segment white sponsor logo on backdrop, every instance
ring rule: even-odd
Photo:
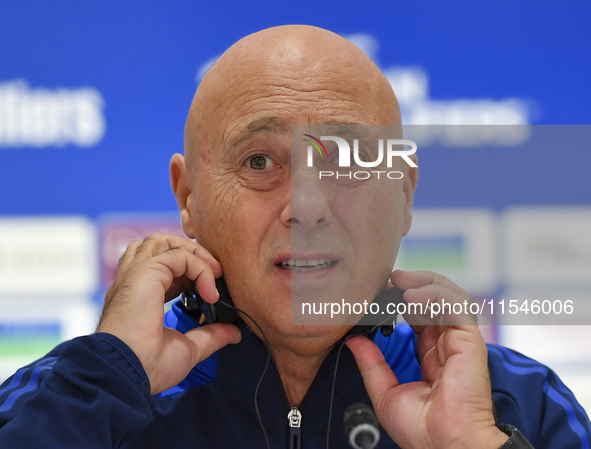
[[[507,281],[511,283],[561,283],[570,284],[575,283],[591,285],[591,236],[589,232],[591,228],[591,208],[585,207],[550,207],[546,208],[511,208],[504,214],[505,260],[504,266]]]
[[[86,294],[94,291],[98,283],[98,268],[97,239],[95,227],[90,221],[83,218],[17,218],[0,220],[0,294],[31,294],[71,293]]]
[[[104,98],[97,89],[90,87],[49,89],[45,88],[31,88],[25,80],[14,80],[0,83],[0,147],[16,148],[26,146],[39,147],[72,145],[82,147],[89,147],[97,144],[105,137],[106,123],[103,111],[104,107]]]

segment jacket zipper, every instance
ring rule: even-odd
[[[292,407],[290,411],[287,416],[289,423],[290,430],[289,443],[289,449],[301,449],[301,425],[302,415],[297,407]]]
[[[289,411],[288,416],[287,414],[290,433],[289,449],[301,449],[301,427],[302,415],[300,409],[297,407],[291,407],[290,405],[277,368],[272,357],[270,361],[271,370],[274,371],[276,380],[282,394],[283,401]],[[327,361],[337,346],[335,346],[323,362],[318,371],[300,405],[300,408],[307,402],[308,394],[320,376],[321,372],[327,369]],[[268,350],[263,342],[253,333],[252,335],[260,346],[266,356]],[[297,416],[297,427],[292,424],[292,416]]]
[[[287,416],[290,433],[289,440],[289,449],[301,449],[301,432],[302,416],[301,409],[309,399],[308,400],[309,393],[317,382],[317,379],[323,374],[323,370],[328,369],[327,365],[327,361],[334,350],[334,348],[321,365],[318,371],[300,405],[300,408],[296,407],[290,407],[278,370],[272,358],[271,359],[271,369],[275,373],[283,398],[284,402],[289,410],[290,410]]]

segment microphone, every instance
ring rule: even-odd
[[[344,430],[349,439],[350,445],[355,449],[371,449],[375,448],[380,438],[379,423],[375,414],[370,407],[362,403],[354,403],[347,408],[344,414]]]

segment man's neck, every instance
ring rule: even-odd
[[[271,353],[280,376],[289,403],[291,407],[299,407],[318,372],[320,367],[332,348],[332,346],[314,355],[302,355],[285,348],[276,347],[271,349]]]

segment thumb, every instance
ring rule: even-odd
[[[193,366],[207,358],[215,352],[229,344],[235,344],[240,342],[242,337],[240,331],[237,326],[230,324],[215,323],[206,325],[191,330],[183,334],[194,344],[193,357]]]
[[[363,336],[358,336],[347,341],[346,344],[353,354],[364,381],[365,387],[368,394],[374,405],[376,412],[380,409],[381,401],[385,396],[385,393],[399,385],[397,378],[390,367],[386,362],[382,353],[374,342]]]

